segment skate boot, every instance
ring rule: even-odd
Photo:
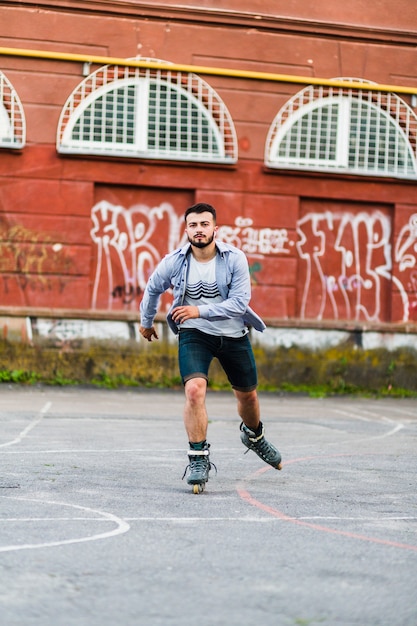
[[[197,494],[204,491],[205,485],[209,478],[209,472],[213,466],[217,473],[217,467],[209,460],[209,451],[210,445],[205,442],[201,450],[192,448],[188,451],[189,463],[185,469],[183,476],[184,479],[188,469],[187,482],[188,484],[192,485],[193,493]]]
[[[262,424],[260,424],[261,430],[261,434],[257,436],[255,432],[250,429],[242,422],[240,426],[242,443],[249,449],[247,450],[252,450],[265,462],[269,464],[280,471],[282,467],[281,462],[281,454],[271,443],[267,441],[264,435],[264,428]]]

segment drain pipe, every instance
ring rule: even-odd
[[[146,60],[138,58],[134,59],[127,59],[115,57],[68,53],[49,51],[16,48],[0,47],[0,55],[60,61],[66,61],[80,63],[87,67],[91,64],[106,65],[114,65],[165,70],[208,75],[223,76],[233,78],[241,78],[266,81],[335,87],[371,91],[378,91],[407,94],[417,96],[417,87],[409,87],[405,86],[340,80],[272,73],[202,66],[167,63]]]

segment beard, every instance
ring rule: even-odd
[[[197,248],[204,248],[211,244],[213,242],[214,238],[214,232],[211,237],[204,241],[202,240],[193,241],[189,236],[188,240],[191,245]]]

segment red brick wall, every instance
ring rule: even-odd
[[[58,156],[55,146],[58,118],[66,99],[83,78],[81,63],[1,56],[0,67],[21,97],[27,121],[27,145],[19,154],[0,148],[0,307],[31,308],[43,307],[109,311],[136,311],[148,274],[162,256],[182,241],[182,211],[197,200],[214,203],[219,213],[220,237],[243,248],[248,256],[253,284],[253,307],[270,322],[289,318],[322,322],[348,320],[374,323],[417,321],[417,203],[414,182],[294,172],[267,172],[262,164],[267,131],[279,109],[302,85],[214,76],[202,77],[218,92],[231,113],[238,134],[239,160],[235,168],[128,160]],[[376,19],[373,4],[363,21],[346,14],[347,26],[338,26],[336,16],[316,4],[311,20],[320,20],[315,30],[305,20],[305,3],[281,4],[281,19],[255,20],[235,15],[236,25],[225,19],[198,21],[195,11],[186,23],[182,14],[169,20],[131,14],[131,3],[113,3],[110,15],[98,1],[96,15],[83,10],[30,9],[26,6],[0,7],[0,45],[73,53],[132,57],[138,54],[181,63],[320,77],[353,76],[388,84],[414,85],[416,77],[413,37],[399,16],[396,30],[381,10],[376,41],[366,23]],[[250,6],[269,14],[274,3],[254,3]]]

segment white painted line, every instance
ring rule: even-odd
[[[187,517],[124,517],[123,522],[220,522],[247,522],[254,523],[277,522],[281,524],[282,520],[271,517],[236,516],[216,517],[203,517],[199,516]],[[400,521],[417,521],[417,517],[405,516],[376,517],[328,516],[295,516],[291,519],[298,520],[320,520],[366,522],[376,522],[380,524],[385,522]],[[0,518],[0,523],[9,522],[19,523],[58,522],[82,522],[91,521],[98,522],[109,521],[100,517],[39,517],[23,518],[15,517],[13,518]]]
[[[377,423],[382,423],[386,424],[393,425],[393,428],[386,432],[378,435],[363,437],[354,441],[368,441],[387,438],[391,436],[405,428],[405,425],[402,423],[397,423],[393,420],[387,417],[374,414],[368,411],[364,411],[373,417],[367,417],[363,415],[362,416],[351,412],[338,409],[335,409],[335,413],[338,413],[354,419],[368,422]]]
[[[31,450],[5,451],[4,454],[39,454],[48,453],[58,454],[67,453],[71,454],[74,453],[78,454],[85,453],[97,454],[108,453],[140,453],[153,454],[157,453],[159,454],[164,452],[168,453],[177,452],[183,452],[186,459],[187,451],[186,447],[178,449],[160,448],[136,448],[120,449],[116,448],[106,449],[49,449],[41,450],[43,449]],[[224,451],[229,451],[234,450],[234,447],[229,449],[221,449]],[[242,450],[241,447],[235,449]],[[215,451],[219,451],[217,447]]]
[[[347,517],[325,516],[300,516],[293,519],[306,520],[321,520],[344,521],[373,522],[381,523],[395,521],[416,521],[417,517],[400,516],[398,517],[380,517],[382,516],[374,517]]]
[[[123,518],[131,522],[147,522],[151,521],[162,522],[175,522],[179,521],[184,522],[202,521],[206,522],[215,521],[213,522],[222,521],[253,522],[269,522],[276,521],[281,522],[282,520],[277,519],[262,517],[234,516],[236,517],[129,517]],[[305,520],[327,520],[340,521],[377,522],[379,523],[389,521],[416,521],[417,517],[389,517],[383,518],[379,517],[370,517],[316,516],[297,516],[292,519]]]
[[[33,549],[39,549],[95,541],[110,538],[125,533],[130,530],[130,525],[124,520],[113,514],[82,506],[57,501],[43,500],[31,498],[21,498],[5,496],[0,496],[4,498],[25,502],[34,502],[41,505],[49,504],[48,505],[69,507],[99,516],[101,521],[105,520],[116,524],[116,528],[110,531],[77,538],[32,544],[21,544],[5,546],[0,546],[0,552],[8,552]],[[94,518],[84,518],[88,520]]]
[[[103,521],[107,522],[109,520],[103,520],[103,517],[89,517],[86,516],[82,517],[9,517],[5,518],[0,517],[0,523],[7,522],[52,522],[56,521],[60,522],[77,521]]]
[[[133,448],[121,449],[117,448],[105,449],[49,449],[25,450],[10,450],[0,451],[0,454],[18,455],[31,454],[102,454],[125,453],[138,453],[151,456],[164,453],[169,454],[176,453],[184,455],[184,460],[187,460],[187,448],[185,447],[172,449],[168,448],[158,448],[154,447],[150,448]],[[222,448],[216,447],[215,454],[222,453],[241,452],[243,455],[245,450],[242,445],[238,447]]]
[[[19,434],[15,439],[5,443],[0,444],[0,448],[11,446],[21,442],[28,434],[31,430],[41,422],[44,416],[49,410],[53,404],[51,402],[47,402],[44,406],[40,411],[36,418],[22,431]]]
[[[399,408],[395,406],[389,406],[389,414],[395,413],[399,413],[399,414],[412,417],[417,418],[417,405],[414,412],[411,410],[406,410]],[[363,407],[362,406],[361,410],[364,414],[368,414],[372,416],[377,418],[388,419],[393,419],[383,415],[376,409],[371,410]],[[387,407],[384,407],[384,410],[387,411]]]

